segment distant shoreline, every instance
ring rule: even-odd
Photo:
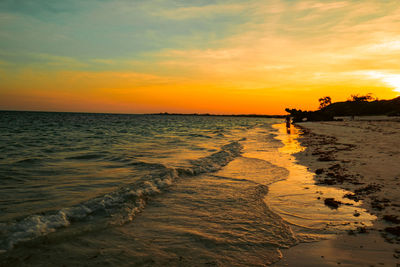
[[[105,113],[97,112],[82,112],[60,111],[36,111],[14,110],[0,110],[0,112],[12,112],[19,113],[17,112],[24,113],[22,112],[41,113],[61,113],[82,114],[105,115],[141,115],[164,116],[205,116],[210,117],[208,116],[223,117],[245,117],[266,118],[283,118],[287,115],[271,115],[249,114],[221,114],[199,113],[170,113],[166,112],[160,113],[111,113],[103,112]]]

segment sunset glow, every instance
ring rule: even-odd
[[[313,1],[295,1],[283,0],[261,1],[127,1],[123,0],[97,1],[14,1],[9,0],[0,2],[0,110],[33,110],[134,113],[171,112],[189,112],[227,114],[234,113],[283,114],[286,107],[313,109],[318,108],[318,97],[330,95],[333,101],[344,101],[351,95],[372,93],[380,99],[387,99],[399,96],[400,89],[400,3],[396,1]]]
[[[372,78],[376,79],[380,79],[388,85],[393,87],[394,90],[400,93],[400,75],[398,74],[386,74],[372,71],[367,73]]]

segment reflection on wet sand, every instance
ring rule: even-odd
[[[360,208],[361,202],[355,202],[343,197],[349,191],[324,186],[316,185],[314,179],[314,174],[308,171],[306,167],[296,163],[293,154],[303,151],[304,149],[297,140],[299,136],[299,130],[294,127],[289,128],[290,134],[286,133],[284,124],[278,124],[273,127],[278,130],[276,138],[282,142],[283,146],[279,148],[279,155],[270,155],[268,160],[277,165],[285,168],[289,170],[289,177],[285,180],[270,185],[269,192],[265,197],[265,201],[273,211],[277,213],[286,221],[291,224],[297,235],[304,241],[309,241],[323,239],[345,230],[354,229],[360,227],[371,226],[373,221],[376,217],[366,212],[364,209]],[[330,200],[336,201],[342,205],[336,207],[329,205]]]

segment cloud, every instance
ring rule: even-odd
[[[11,66],[15,67],[23,65],[23,68],[28,67],[34,67],[40,69],[71,69],[80,69],[85,68],[89,66],[88,64],[82,61],[76,59],[72,57],[68,57],[50,54],[44,53],[35,53],[27,52],[23,53],[7,52],[0,52],[0,58],[2,58],[4,62]]]
[[[242,12],[249,7],[244,4],[213,4],[215,5],[196,6],[184,7],[180,7],[172,9],[168,9],[159,11],[152,13],[153,15],[162,16],[170,19],[177,20],[183,20],[195,18],[207,18],[225,14],[232,14]]]
[[[394,88],[394,90],[400,93],[400,74],[385,73],[374,71],[369,71],[365,72],[361,72],[361,74],[368,76],[373,79],[378,79],[382,81],[390,86]]]
[[[2,0],[0,3],[0,10],[15,13],[21,13],[27,15],[34,16],[46,14],[51,14],[66,13],[75,12],[80,9],[80,4],[79,6],[80,1],[75,1],[67,0],[63,1],[41,0],[30,1],[28,0]]]
[[[326,11],[336,9],[338,9],[349,6],[349,2],[345,1],[324,2],[318,1],[301,1],[300,3],[295,6],[296,10],[300,10],[315,9],[319,11]]]
[[[194,101],[191,92],[204,93],[204,98],[220,95],[241,94],[249,90],[252,94],[267,95],[272,91],[279,96],[279,91],[285,91],[289,95],[318,95],[324,93],[343,97],[350,90],[375,90],[389,97],[395,87],[400,66],[400,3],[396,1],[319,1],[315,0],[301,1],[278,0],[264,1],[179,1],[138,1],[114,0],[66,1],[58,3],[52,1],[20,2],[20,6],[13,6],[13,1],[5,0],[0,7],[0,60],[10,65],[1,65],[2,69],[17,72],[29,68],[51,73],[58,72],[73,72],[74,75],[58,77],[74,85],[74,79],[99,92],[117,90],[121,95],[141,92],[146,99],[170,99],[175,92],[187,97],[186,102]]]
[[[380,54],[384,53],[389,54],[387,53],[400,52],[400,35],[398,38],[390,40],[386,40],[376,43],[369,44],[363,48],[368,52],[375,53],[380,53]]]

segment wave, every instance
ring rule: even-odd
[[[96,159],[104,157],[104,155],[102,154],[85,154],[81,155],[68,157],[65,158],[68,160],[87,160]]]
[[[188,134],[188,136],[195,137],[208,138],[209,139],[213,137],[210,136],[201,134],[197,134],[193,133],[194,134]]]
[[[92,220],[96,218],[110,218],[109,223],[115,225],[120,225],[130,221],[145,207],[146,203],[152,196],[161,192],[179,178],[217,171],[241,154],[242,146],[237,140],[224,146],[218,151],[206,157],[191,161],[191,167],[185,168],[170,168],[160,164],[141,162],[135,162],[131,164],[150,171],[150,174],[140,178],[134,183],[125,185],[117,190],[109,193],[89,200],[74,206],[61,209],[61,210],[39,214],[31,215],[27,217],[16,221],[4,223],[0,223],[0,252],[12,249],[16,244],[34,239],[38,237],[43,236],[55,231],[60,228],[66,227],[77,221],[88,220]]]
[[[39,164],[43,161],[39,158],[29,158],[21,160],[20,160],[16,162],[15,163],[15,164],[22,165],[28,165]]]

